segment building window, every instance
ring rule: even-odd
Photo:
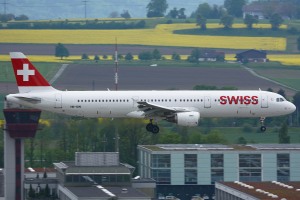
[[[152,169],[151,172],[151,177],[159,184],[170,184],[171,180],[170,175],[171,177],[170,169]]]
[[[221,169],[211,169],[211,183],[213,184],[218,181],[224,181],[224,170],[223,168]]]
[[[184,164],[185,168],[197,168],[197,154],[185,154],[184,157]]]
[[[280,181],[285,182],[290,181],[290,158],[289,154],[277,154],[277,181]]]
[[[240,154],[239,157],[239,171],[240,181],[253,181],[260,182],[261,180],[261,154]]]
[[[211,154],[211,167],[214,168],[223,168],[224,166],[224,155],[222,154]]]
[[[197,184],[197,169],[185,169],[185,184]]]
[[[185,184],[197,184],[197,154],[184,154],[184,158],[185,176]]]
[[[211,154],[211,183],[213,184],[217,181],[223,181],[224,179],[224,155],[222,154]]]
[[[152,162],[151,161],[152,165],[151,167],[156,168],[170,168],[171,166],[170,158],[170,154],[152,154],[152,160],[151,158]]]

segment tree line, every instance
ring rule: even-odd
[[[154,49],[153,51],[143,51],[138,54],[138,59],[146,61],[147,60],[163,60],[167,58],[163,57],[158,49]],[[193,63],[198,63],[200,58],[205,55],[206,50],[198,48],[194,48],[191,52],[190,56],[188,56],[187,61]],[[62,43],[58,43],[55,47],[55,55],[56,57],[60,57],[62,59],[65,57],[69,57],[70,55],[69,51]],[[130,52],[123,56],[122,54],[118,54],[118,59],[123,59],[128,61],[132,61],[135,57]],[[181,60],[181,57],[178,53],[174,52],[171,57],[171,59],[177,61]],[[81,57],[82,60],[88,60],[91,58],[85,53],[83,53]],[[223,62],[225,59],[224,55],[216,57],[216,61]],[[94,59],[97,63],[100,59],[99,55],[94,55],[93,61]],[[107,59],[108,57],[107,55],[103,55],[103,59]],[[116,55],[112,55],[112,58],[115,59],[114,56]]]
[[[9,23],[5,25],[2,25],[0,28],[5,29],[138,29],[145,28],[146,23],[144,20],[140,20],[136,22],[117,22],[113,21],[107,22],[103,22],[96,19],[93,21],[87,21],[80,23],[76,23],[70,22],[66,20],[62,22],[29,22]]]

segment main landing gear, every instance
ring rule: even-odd
[[[260,120],[261,126],[260,130],[262,131],[260,132],[265,132],[266,130],[266,126],[264,124],[265,117],[261,117]]]
[[[151,122],[154,120],[150,119],[150,124],[149,122],[146,126],[146,129],[147,131],[152,133],[155,134],[159,133],[159,127]]]

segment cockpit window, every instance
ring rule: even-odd
[[[285,101],[284,98],[276,98],[276,102],[281,102]]]

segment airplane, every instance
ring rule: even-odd
[[[264,118],[286,115],[293,113],[296,108],[294,104],[288,101],[282,96],[276,93],[258,90],[214,91],[179,90],[163,91],[62,91],[58,90],[51,86],[23,53],[19,52],[11,52],[10,55],[19,92],[16,94],[10,94],[5,97],[8,102],[19,104],[23,107],[27,107],[74,116],[93,118],[141,118],[148,119],[149,123],[146,126],[146,131],[156,134],[160,131],[157,121],[164,120],[183,126],[196,127],[201,117],[205,118],[210,117],[260,118],[261,122],[261,132],[267,131],[264,122]]]

